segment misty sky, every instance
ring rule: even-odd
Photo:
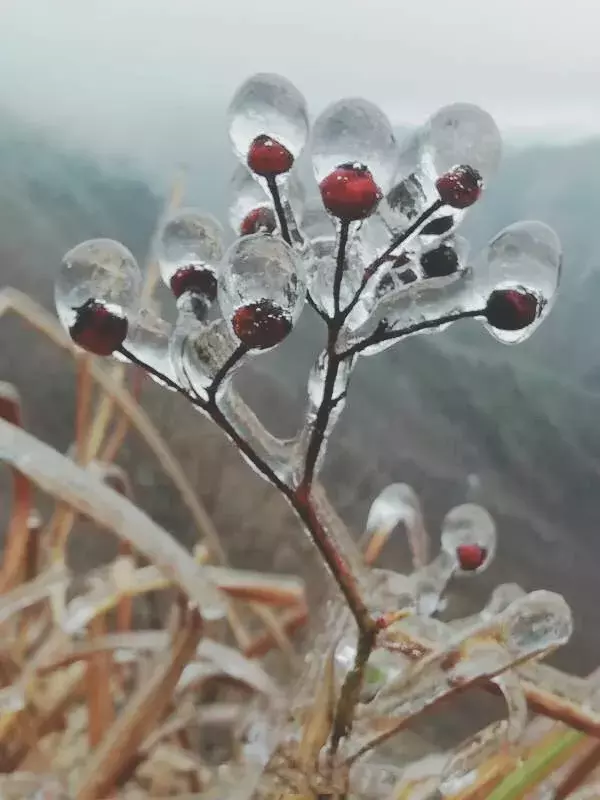
[[[379,103],[396,123],[417,123],[442,104],[458,100],[476,102],[492,113],[502,128],[544,128],[550,135],[600,132],[599,71],[600,67],[593,0],[419,0],[199,0],[0,0],[0,103],[85,144],[104,149],[128,152],[143,137],[146,152],[163,150],[182,127],[201,142],[203,128],[221,124],[226,105],[236,86],[253,71],[283,72],[304,91],[314,112],[341,95],[364,95]]]

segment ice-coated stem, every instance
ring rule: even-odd
[[[208,390],[208,395],[211,400],[215,399],[220,387],[230,371],[248,352],[249,348],[245,344],[241,343],[231,354],[229,357],[218,370]]]
[[[282,238],[288,245],[292,245],[288,224],[279,189],[275,177],[271,177],[267,179],[267,186],[272,198],[280,229]]]
[[[348,240],[350,223],[346,221],[341,221],[339,229],[338,242],[336,260],[336,267],[333,288],[334,314],[337,318],[340,313],[340,298],[341,284],[345,267],[346,255],[346,251]]]
[[[119,351],[133,363],[166,383],[185,397],[189,402],[205,411],[263,477],[282,493],[301,519],[339,587],[361,631],[369,632],[374,626],[362,597],[355,577],[347,562],[338,549],[319,520],[309,498],[309,492],[301,489],[295,490],[286,484],[269,465],[266,460],[259,456],[250,443],[240,435],[218,406],[212,384],[207,401],[192,394],[158,371],[131,354],[124,346]],[[228,362],[236,362],[232,355]]]
[[[460,320],[478,317],[485,315],[485,309],[477,309],[468,311],[462,311],[447,315],[437,318],[423,321],[399,330],[390,330],[382,326],[376,329],[370,337],[358,342],[340,354],[340,358],[349,358],[363,351],[373,345],[386,341],[399,339],[426,330],[434,329]]]

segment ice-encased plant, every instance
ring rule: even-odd
[[[401,783],[407,777],[369,763],[378,746],[420,712],[455,690],[482,681],[506,696],[509,718],[432,767],[437,789],[448,795],[475,778],[478,763],[492,747],[509,747],[523,731],[527,712],[522,687],[509,668],[539,656],[568,639],[572,619],[561,597],[542,591],[487,607],[479,619],[446,626],[434,619],[451,578],[485,570],[495,551],[495,529],[488,513],[469,504],[449,512],[444,525],[441,554],[429,562],[417,502],[406,486],[393,485],[375,501],[368,525],[376,551],[378,533],[404,519],[411,531],[415,570],[411,577],[366,568],[351,545],[331,526],[317,481],[331,432],[343,411],[351,375],[359,357],[371,357],[408,336],[439,332],[458,320],[477,319],[498,340],[508,345],[527,339],[551,310],[560,278],[561,250],[556,233],[539,221],[518,222],[505,228],[474,258],[456,230],[470,207],[478,200],[498,166],[502,142],[490,115],[474,105],[454,104],[441,109],[400,146],[385,115],[369,101],[352,98],[333,103],[316,120],[310,132],[306,101],[289,80],[261,73],[247,80],[235,94],[228,113],[232,146],[241,163],[233,176],[230,222],[238,238],[225,250],[222,226],[209,215],[191,208],[178,209],[165,220],[155,247],[162,278],[177,299],[178,317],[174,326],[141,304],[141,272],[129,250],[117,242],[99,239],[80,244],[65,255],[55,288],[58,315],[74,342],[90,352],[134,363],[167,387],[180,393],[224,431],[251,466],[286,498],[319,551],[341,593],[344,605],[329,609],[331,618],[292,704],[290,729],[283,731],[262,796],[285,797],[380,796],[386,780]],[[239,400],[231,379],[242,364],[279,345],[292,331],[303,311],[323,320],[326,343],[309,375],[304,421],[294,439],[282,441],[269,434]],[[308,144],[320,197],[306,200],[296,164]]]

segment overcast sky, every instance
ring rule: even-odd
[[[417,123],[442,104],[458,100],[476,102],[492,113],[503,129],[535,127],[552,135],[600,133],[600,57],[594,0],[357,0],[17,0],[0,0],[0,103],[94,147],[127,151],[142,134],[148,149],[165,147],[165,132],[180,125],[196,126],[201,140],[203,119],[221,119],[232,92],[245,77],[256,71],[278,71],[293,80],[306,95],[313,111],[342,95],[364,95],[380,104],[396,123]]]

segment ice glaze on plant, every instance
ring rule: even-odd
[[[476,544],[462,544],[457,547],[456,554],[460,568],[464,571],[474,571],[478,569],[485,563],[487,556],[487,549]]]

